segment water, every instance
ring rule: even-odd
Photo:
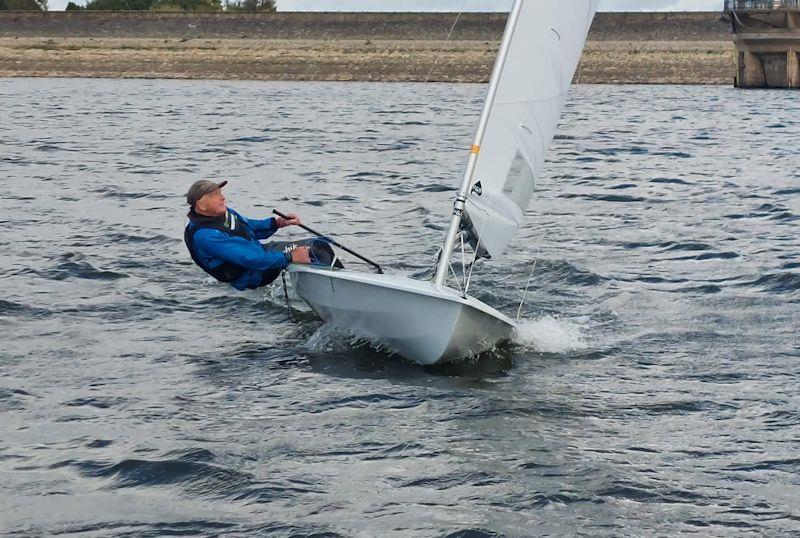
[[[181,241],[186,187],[198,178],[226,178],[231,205],[246,215],[266,216],[273,207],[301,213],[305,221],[398,272],[428,276],[484,95],[482,86],[0,79],[0,283],[0,533],[7,535],[155,536],[170,535],[383,536],[675,535],[796,534],[800,529],[800,424],[798,315],[800,311],[800,173],[797,168],[798,101],[794,92],[742,92],[727,88],[581,86],[573,94],[525,228],[506,258],[480,267],[472,278],[475,295],[513,316],[537,253],[538,260],[515,341],[480,359],[431,369],[405,363],[319,324],[295,298],[302,324],[289,323],[281,288],[241,293],[212,282],[191,263]]]

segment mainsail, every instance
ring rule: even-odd
[[[469,231],[468,238],[480,253],[495,257],[500,255],[518,229],[542,169],[547,150],[552,141],[599,0],[518,0],[511,15],[493,76],[493,81],[473,149],[474,156],[467,171],[468,189],[463,227]]]

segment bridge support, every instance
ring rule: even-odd
[[[777,0],[773,2],[753,1],[729,1],[726,6],[734,28],[737,64],[735,86],[741,88],[793,88],[800,89],[800,3],[796,0]]]

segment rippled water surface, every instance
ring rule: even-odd
[[[312,84],[0,79],[0,533],[16,536],[49,534],[157,536],[170,535],[383,536],[675,535],[792,534],[800,533],[800,340],[800,172],[797,165],[800,106],[796,93],[715,88],[582,86],[575,88],[526,224],[508,256],[476,269],[472,293],[513,317],[535,258],[537,262],[516,341],[476,360],[428,369],[393,358],[321,325],[294,296],[301,324],[289,322],[282,287],[245,293],[211,282],[190,260],[182,243],[185,188],[197,178],[226,178],[231,205],[248,216],[266,216],[273,207],[301,213],[305,221],[399,272],[429,277],[486,88],[476,85]]]

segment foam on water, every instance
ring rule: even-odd
[[[551,316],[545,316],[534,320],[524,320],[519,323],[512,336],[514,343],[546,353],[564,353],[587,348],[585,336],[582,328],[576,321],[563,319]]]
[[[346,332],[332,325],[325,323],[316,330],[308,339],[303,346],[310,351],[315,352],[323,352],[344,351],[352,342],[352,337]]]
[[[348,352],[356,348],[364,346],[368,346],[377,351],[388,354],[392,352],[386,348],[379,342],[362,337],[350,331],[325,323],[312,334],[305,343],[304,346],[307,350],[316,353],[327,353]]]

